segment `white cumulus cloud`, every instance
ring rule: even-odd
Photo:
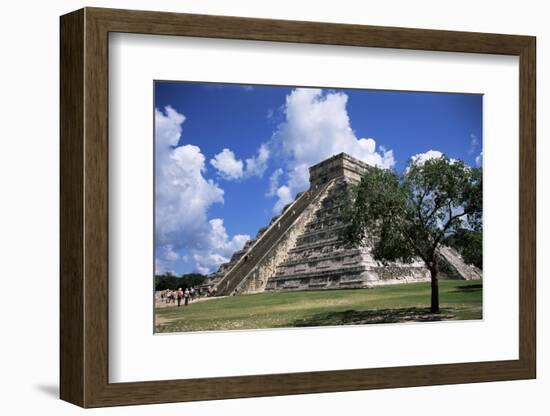
[[[281,168],[277,168],[271,175],[269,179],[269,190],[267,194],[265,195],[270,196],[274,196],[279,188],[280,178],[283,173],[283,171]]]
[[[419,153],[412,156],[409,161],[409,165],[414,164],[418,166],[422,166],[425,162],[431,159],[438,159],[445,156],[443,153],[437,150],[430,150],[423,153]],[[457,159],[449,158],[449,163],[452,164],[458,161]],[[408,171],[409,167],[407,167],[406,172]]]
[[[259,148],[256,155],[246,159],[244,164],[242,160],[236,158],[235,153],[229,149],[225,148],[219,153],[215,155],[213,159],[210,160],[211,165],[215,167],[218,173],[223,179],[230,180],[235,180],[252,177],[253,176],[262,177],[267,168],[267,164],[270,154],[267,144],[262,144]]]
[[[253,176],[262,177],[264,173],[267,168],[267,164],[270,154],[267,144],[262,144],[258,150],[257,155],[251,158],[246,159],[246,172],[245,172],[247,176]]]
[[[210,162],[216,169],[220,175],[224,178],[229,180],[242,178],[243,174],[243,161],[235,159],[235,155],[230,149],[224,148],[221,152],[215,155],[213,159],[210,160]]]
[[[305,190],[309,185],[309,167],[338,153],[345,152],[359,159],[368,164],[388,168],[393,167],[395,163],[393,152],[382,148],[378,148],[374,139],[357,137],[351,126],[349,116],[346,108],[348,99],[347,94],[334,92],[324,93],[321,89],[297,88],[288,95],[283,110],[286,119],[279,124],[268,145],[287,161],[285,166],[288,182],[280,187],[275,193],[279,198],[273,210],[278,211],[299,192]]]
[[[162,247],[162,253],[163,259],[167,260],[168,261],[175,261],[179,259],[180,258],[179,254],[175,251],[174,250],[172,245],[171,244],[167,244],[163,246]]]
[[[209,229],[209,233],[202,242],[202,246],[194,251],[192,256],[197,266],[197,270],[204,274],[208,273],[218,268],[220,264],[228,262],[233,253],[241,249],[251,236],[238,234],[234,236],[230,239],[227,233],[222,219],[216,218],[208,221]]]
[[[437,159],[443,157],[443,153],[439,151],[435,150],[430,150],[426,152],[413,155],[410,159],[410,163],[413,164],[420,166],[424,164],[427,160],[433,159]]]
[[[475,158],[475,162],[477,167],[481,167],[483,163],[483,152],[479,152],[481,153]]]
[[[214,203],[223,203],[224,191],[215,182],[204,177],[206,171],[205,158],[199,147],[192,145],[179,145],[185,116],[168,106],[162,112],[155,108],[155,155],[156,159],[155,180],[155,218],[156,272],[160,273],[172,270],[175,261],[181,258],[192,258],[196,269],[204,273],[211,272],[228,257],[228,250],[236,250],[242,247],[249,236],[237,235],[230,239],[225,230],[222,219],[209,219],[207,215],[208,208]]]
[[[285,206],[293,201],[293,197],[292,195],[291,190],[288,186],[284,185],[283,185],[276,190],[276,195],[278,199],[273,209],[274,213],[280,213]]]

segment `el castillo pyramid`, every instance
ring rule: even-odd
[[[385,265],[373,259],[367,247],[354,247],[345,241],[342,233],[347,225],[342,218],[344,196],[352,185],[357,183],[370,166],[344,153],[340,153],[309,168],[310,178],[310,189],[297,195],[294,201],[285,207],[280,215],[273,217],[269,225],[259,230],[256,238],[248,241],[241,251],[236,252],[228,263],[222,264],[217,272],[210,275],[203,287],[214,291],[217,296],[273,291],[363,288],[400,283],[430,281],[429,273],[421,260],[409,264],[395,263]],[[439,254],[441,271],[449,278],[470,280],[481,278],[481,271],[473,266],[465,264],[458,252],[448,247],[443,247]]]

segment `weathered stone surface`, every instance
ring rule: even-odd
[[[282,232],[279,238],[263,256],[249,273],[244,277],[235,290],[235,294],[240,293],[247,293],[263,291],[265,289],[269,279],[276,274],[281,265],[287,260],[291,250],[296,244],[297,239],[303,234],[307,225],[312,219],[324,198],[326,198],[326,193],[324,193],[310,203],[304,211],[293,223],[286,232]]]
[[[442,246],[439,251],[438,261],[441,266],[441,271],[447,276],[454,279],[477,280],[482,278],[481,270],[473,265],[469,265],[464,262],[460,254],[453,248],[446,246]]]
[[[269,226],[247,249],[243,249],[244,253],[232,258],[231,263],[224,267],[223,276],[219,272],[213,277],[212,282],[206,282],[219,295],[230,295],[247,291],[256,291],[260,289],[245,289],[248,288],[256,288],[260,281],[264,280],[261,286],[265,285],[265,271],[258,270],[260,265],[275,267],[283,258],[282,252],[290,250],[296,239],[307,222],[309,217],[315,210],[317,202],[324,197],[326,190],[331,186],[330,182],[321,186],[303,193],[279,216],[274,217]],[[255,284],[249,284],[249,280],[256,280]],[[292,240],[292,244],[287,243]]]
[[[235,253],[230,262],[224,265],[208,280],[207,285],[216,289],[217,295],[230,295],[265,291],[364,288],[400,283],[426,281],[430,279],[429,272],[421,261],[405,264],[401,263],[383,264],[373,259],[367,247],[356,248],[349,245],[342,234],[347,227],[342,218],[342,205],[350,186],[358,182],[369,166],[346,154],[338,154],[310,168],[310,190],[298,195],[293,203],[288,205],[279,216],[273,217],[269,226],[260,229],[255,240],[248,242],[242,250]],[[442,247],[439,258],[443,271],[451,277],[465,279],[481,279],[481,272],[473,266],[466,265],[456,251],[448,247]]]

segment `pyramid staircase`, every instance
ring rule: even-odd
[[[294,243],[298,235],[304,228],[315,207],[332,184],[332,180],[321,186],[309,190],[299,195],[293,203],[285,207],[281,215],[274,217],[269,227],[260,230],[255,240],[248,241],[246,246],[232,258],[232,262],[222,269],[223,274],[214,285],[215,292],[219,296],[236,294],[245,291],[262,291],[267,282],[266,269],[272,269],[285,259],[284,255]]]

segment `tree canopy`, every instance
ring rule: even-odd
[[[180,278],[170,273],[165,273],[164,275],[155,275],[155,290],[158,291],[169,289],[171,290],[175,290],[179,288],[185,289],[186,288],[199,286],[206,280],[206,276],[196,273],[183,274]]]
[[[452,247],[460,253],[466,263],[474,265],[480,269],[483,269],[482,248],[482,232],[463,228],[457,230],[456,233],[449,236],[444,240],[444,244]]]
[[[371,167],[354,190],[347,213],[349,223],[348,238],[354,245],[365,244],[370,246],[374,258],[384,263],[396,261],[411,262],[415,257],[423,260],[430,272],[432,284],[432,312],[439,312],[437,250],[438,246],[462,229],[480,232],[482,224],[482,172],[480,168],[473,168],[458,160],[452,160],[443,156],[421,162],[411,160],[403,174],[399,174],[392,170]]]

